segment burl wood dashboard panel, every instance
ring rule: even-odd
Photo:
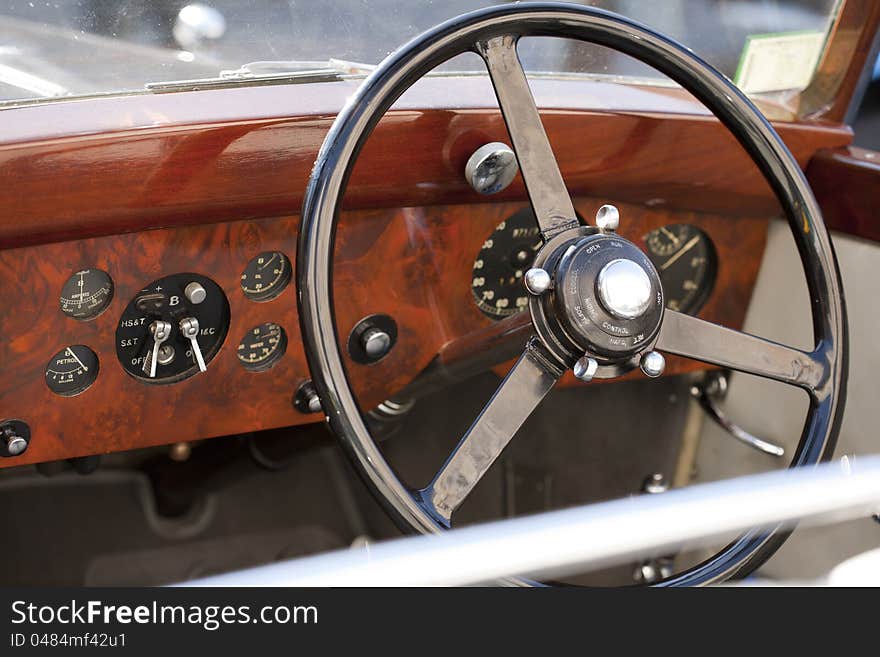
[[[240,287],[240,275],[248,260],[261,251],[278,249],[294,259],[298,218],[291,216],[152,230],[0,251],[0,297],[7,301],[0,308],[0,419],[19,418],[29,423],[33,433],[29,449],[20,457],[0,459],[3,467],[319,421],[321,415],[302,415],[291,404],[296,389],[309,375],[299,335],[294,282],[273,301],[258,303],[246,299]],[[347,364],[363,407],[371,407],[412,380],[447,343],[492,324],[473,304],[470,286],[474,257],[497,224],[524,206],[521,202],[352,211],[343,214],[338,234],[334,285],[339,334],[343,342],[362,316],[386,312],[397,321],[400,339],[388,357],[373,365]],[[194,271],[218,282],[229,300],[231,321],[226,340],[206,372],[170,385],[148,385],[126,374],[116,357],[115,332],[124,307],[146,284],[167,274]],[[736,328],[741,327],[764,247],[766,220],[652,209],[621,203],[621,234],[639,243],[647,232],[663,224],[685,222],[699,226],[713,239],[720,265],[715,290],[700,316]],[[81,322],[63,315],[59,306],[60,288],[71,273],[92,266],[108,271],[116,286],[110,307],[93,321]],[[66,345],[87,344],[101,359],[97,383],[80,395],[68,398],[55,395],[46,385],[44,371],[51,356]],[[235,347],[246,331],[267,320],[282,324],[290,341],[284,357],[269,371],[254,373],[240,367]],[[579,198],[575,207],[588,218],[605,200]],[[667,372],[682,372],[699,367],[695,362],[672,359]]]

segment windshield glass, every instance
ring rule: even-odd
[[[431,26],[469,10],[498,3],[475,0],[220,0],[190,4],[173,0],[0,0],[0,101],[8,105],[36,99],[141,91],[151,83],[219,77],[222,71],[242,71],[247,78],[293,70],[326,67],[331,59],[373,65],[402,43]],[[677,38],[734,80],[749,94],[801,91],[811,81],[841,0],[599,0],[583,3],[622,13]],[[657,73],[623,56],[595,46],[563,40],[532,39],[520,49],[525,67],[532,72],[600,75],[660,82]],[[474,58],[460,58],[443,67],[444,74],[474,68]],[[363,72],[365,67],[347,64],[342,67],[346,72]]]

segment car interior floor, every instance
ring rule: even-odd
[[[29,466],[3,471],[0,481],[4,502],[0,515],[8,530],[4,546],[3,575],[8,585],[157,585],[349,546],[401,535],[351,467],[340,446],[323,424],[215,439],[195,444],[187,461],[173,461],[166,447],[106,457],[95,471],[82,475],[67,464],[46,475]],[[642,482],[655,472],[671,478],[678,464],[681,433],[691,404],[686,377],[671,377],[660,386],[647,381],[577,387],[552,392],[455,516],[460,525],[640,493]],[[390,462],[412,486],[424,486],[500,382],[497,376],[487,373],[421,400],[382,446]],[[631,583],[633,568],[628,566],[576,579],[591,584]],[[597,420],[613,416],[614,424]]]

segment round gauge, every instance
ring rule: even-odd
[[[284,329],[276,323],[268,322],[255,327],[246,333],[238,346],[237,355],[239,360],[244,368],[251,371],[263,371],[272,367],[284,354],[287,346],[287,339]]]
[[[60,299],[60,305],[62,312],[71,317],[83,321],[93,319],[106,309],[112,300],[114,287],[112,280],[106,272],[96,269],[86,269],[75,273],[66,282],[62,288]]]
[[[248,298],[254,301],[267,301],[275,298],[283,291],[291,280],[292,270],[290,260],[282,253],[278,251],[262,252],[251,260],[241,275],[241,286],[244,293]]]
[[[713,245],[708,235],[695,226],[687,224],[676,224],[661,227],[649,233],[644,237],[648,250],[648,255],[656,267],[660,275],[666,300],[666,308],[690,314],[697,313],[709,297],[714,285],[717,269],[717,256]]]
[[[522,278],[543,243],[537,221],[531,208],[526,208],[500,223],[482,246],[473,265],[472,280],[472,293],[477,306],[485,314],[494,319],[501,319],[528,308],[528,297]]]
[[[98,357],[89,347],[82,345],[74,345],[66,347],[54,355],[46,366],[45,376],[47,385],[51,391],[59,395],[67,397],[78,395],[91,386],[97,378],[99,367]]]

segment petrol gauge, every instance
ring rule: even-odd
[[[84,321],[95,318],[108,307],[113,296],[114,286],[109,274],[99,269],[85,269],[75,273],[67,280],[61,290],[60,305],[62,312],[73,318]]]
[[[528,297],[522,278],[543,243],[537,221],[531,208],[525,208],[499,224],[483,244],[473,264],[471,290],[477,307],[485,314],[494,319],[500,319],[517,313],[528,307]]]
[[[70,397],[80,394],[92,385],[97,378],[99,367],[98,357],[89,347],[82,345],[73,345],[64,348],[54,355],[46,366],[45,375],[47,385],[51,391],[61,396]]]
[[[286,287],[291,280],[292,270],[290,260],[280,251],[261,252],[249,262],[241,275],[241,286],[244,293],[248,298],[254,301],[268,301],[278,296]]]
[[[695,226],[688,224],[675,224],[660,227],[644,236],[649,257],[659,272],[665,295],[667,308],[690,314],[696,314],[707,300],[714,286],[717,269],[717,255],[711,240],[707,234]]]
[[[284,329],[276,323],[267,322],[252,329],[245,334],[238,346],[237,356],[243,367],[251,371],[264,371],[273,366],[286,353],[287,339]]]

